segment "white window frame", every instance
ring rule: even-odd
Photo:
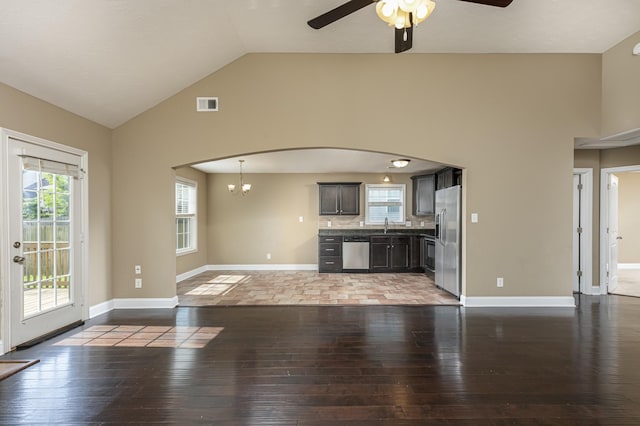
[[[176,218],[175,230],[176,240],[176,255],[179,256],[197,252],[198,251],[197,240],[197,231],[198,227],[197,212],[197,198],[198,189],[197,182],[181,177],[176,177],[174,188],[175,205],[174,207]],[[190,219],[189,232],[191,246],[180,249],[177,248],[178,242],[178,219],[183,219],[185,218]],[[190,196],[189,204],[190,210],[188,213],[178,213],[177,192],[178,185],[183,185],[191,188],[192,200]]]
[[[400,205],[400,221],[395,221],[389,220],[389,224],[405,224],[406,220],[406,184],[365,184],[365,224],[370,225],[380,225],[384,224],[384,220],[380,221],[375,221],[370,218],[370,207],[373,205]],[[369,190],[378,188],[392,188],[402,190],[402,199],[399,204],[391,202],[386,203],[374,202],[369,202]]]

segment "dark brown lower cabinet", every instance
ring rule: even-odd
[[[342,272],[342,246],[343,236],[319,236],[318,259],[318,272]]]
[[[370,242],[370,270],[374,272],[405,271],[409,269],[410,265],[410,245],[411,237],[407,236],[372,236]]]

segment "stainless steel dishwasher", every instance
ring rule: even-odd
[[[369,270],[369,236],[357,236],[344,236],[342,248],[343,262],[343,271],[349,271],[364,272]]]

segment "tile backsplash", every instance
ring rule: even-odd
[[[318,216],[318,229],[381,229],[385,227],[382,225],[366,225],[364,215],[358,216]],[[406,220],[410,225],[389,224],[389,229],[435,229],[435,215],[417,216],[408,215]]]

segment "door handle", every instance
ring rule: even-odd
[[[22,265],[24,262],[25,258],[21,256],[17,256],[17,255],[13,257],[13,262]]]
[[[617,240],[621,240],[624,238],[621,236],[617,236],[616,238]]]
[[[446,222],[446,217],[445,219],[446,212],[446,208],[443,208],[439,216],[439,224],[438,241],[443,245],[444,245],[444,241],[445,233],[444,225]]]

